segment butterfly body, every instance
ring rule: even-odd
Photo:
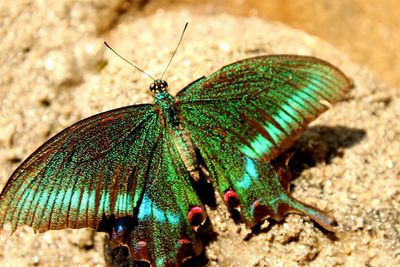
[[[39,231],[55,229],[90,227],[101,231],[103,222],[109,220],[112,226],[110,243],[114,245],[127,244],[134,261],[148,261],[153,266],[179,266],[188,258],[199,254],[203,249],[196,232],[206,218],[205,209],[193,186],[193,182],[205,178],[199,173],[204,173],[229,207],[239,211],[247,226],[253,226],[268,217],[281,220],[287,212],[297,212],[308,216],[330,231],[334,229],[335,220],[323,212],[291,197],[289,193],[290,175],[287,166],[288,157],[279,157],[295,140],[308,124],[327,108],[326,104],[340,100],[353,84],[341,71],[324,61],[310,57],[287,55],[276,55],[251,58],[228,65],[207,77],[200,78],[187,86],[174,97],[167,92],[168,84],[162,80],[157,80],[149,87],[154,95],[154,103],[124,107],[98,114],[74,124],[49,140],[24,161],[11,176],[0,194],[0,228],[9,221],[13,230],[22,225],[28,225]]]
[[[186,168],[190,175],[195,181],[199,181],[199,168],[193,144],[189,136],[181,126],[179,121],[178,112],[175,105],[175,101],[174,97],[167,92],[167,87],[164,87],[163,90],[155,93],[154,98],[155,111],[160,117],[162,124],[167,130],[172,139],[175,146],[178,151],[181,158],[186,167]],[[163,83],[165,86],[166,82],[158,80],[154,83]]]

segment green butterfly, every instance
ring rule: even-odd
[[[0,195],[0,228],[9,221],[13,230],[22,225],[28,225],[41,232],[52,229],[79,228],[89,227],[100,231],[105,221],[113,225],[110,231],[112,247],[126,243],[134,261],[148,261],[153,266],[180,266],[185,259],[199,254],[203,249],[196,232],[206,219],[205,210],[193,186],[204,179],[208,179],[230,208],[239,211],[247,226],[253,226],[269,217],[280,220],[289,212],[297,212],[308,216],[328,230],[333,230],[335,220],[317,209],[297,201],[288,193],[290,176],[285,163],[274,160],[290,146],[310,122],[327,109],[327,104],[340,100],[352,86],[351,81],[339,70],[327,62],[313,57],[289,55],[275,55],[249,58],[226,66],[207,77],[203,77],[189,84],[174,97],[167,92],[167,83],[163,80],[155,80],[150,89],[154,95],[154,103],[124,107],[98,114],[74,124],[49,140],[20,165],[7,182]]]

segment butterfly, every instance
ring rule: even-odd
[[[57,134],[40,147],[14,171],[0,194],[0,230],[8,222],[14,231],[18,226],[27,225],[40,232],[57,229],[89,227],[101,231],[105,222],[111,223],[110,242],[113,247],[123,245],[128,246],[133,261],[146,261],[152,266],[180,266],[186,259],[200,254],[203,248],[197,232],[207,218],[204,206],[194,187],[204,179],[211,182],[213,187],[231,210],[239,212],[244,222],[251,227],[270,217],[279,221],[289,212],[297,212],[308,216],[326,229],[334,231],[335,219],[320,210],[294,199],[289,193],[290,175],[287,165],[287,160],[279,161],[278,156],[291,146],[308,124],[328,108],[328,104],[340,100],[352,88],[352,82],[346,75],[328,62],[313,57],[292,55],[270,55],[245,59],[226,66],[207,77],[203,77],[192,82],[174,96],[168,93],[168,85],[165,80],[157,79],[149,86],[154,98],[154,103],[128,106],[101,113],[80,121]]]

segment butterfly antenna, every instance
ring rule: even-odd
[[[188,22],[186,22],[186,23],[183,30],[179,41],[167,65],[160,79],[162,80],[164,76],[164,74],[165,74],[177,51],[178,47],[179,47],[182,40],[185,32],[188,25]]]
[[[155,77],[154,79],[150,74],[146,73],[146,72],[135,65],[129,61],[127,60],[119,54],[104,41],[105,46],[109,49],[119,57],[126,62],[141,72],[149,77],[154,81],[155,81]]]

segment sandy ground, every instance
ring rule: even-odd
[[[236,18],[225,15],[196,16],[185,10],[166,13],[161,10],[152,16],[137,18],[124,1],[85,1],[81,3],[38,1],[35,5],[21,1],[17,4],[1,4],[0,89],[0,182],[2,186],[19,163],[52,135],[80,119],[105,110],[131,104],[152,101],[148,91],[149,79],[123,62],[102,45],[105,39],[118,51],[147,71],[157,77],[162,73],[186,21],[190,24],[183,43],[166,75],[173,94],[198,77],[209,74],[227,63],[255,55],[282,53],[303,54],[321,57],[338,66],[354,80],[356,86],[346,99],[321,116],[301,137],[295,146],[293,194],[299,199],[328,211],[336,217],[340,225],[340,231],[334,235],[324,232],[307,218],[297,215],[289,215],[282,223],[274,224],[264,223],[255,234],[241,224],[235,224],[223,205],[208,211],[216,237],[206,248],[205,256],[197,262],[195,266],[400,266],[400,128],[400,102],[399,91],[386,86],[365,67],[354,64],[332,46],[304,33],[276,23],[267,23],[255,18]],[[10,237],[10,229],[5,229],[0,236],[0,266],[105,266],[105,234],[98,234],[86,229],[78,230],[51,231],[38,235],[28,228],[20,228]]]

